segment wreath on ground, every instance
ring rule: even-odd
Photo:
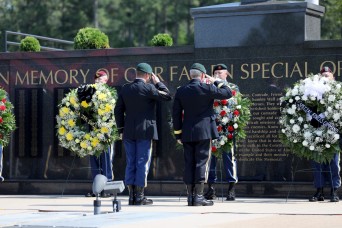
[[[16,128],[16,124],[15,117],[12,112],[13,108],[12,102],[8,101],[6,90],[0,89],[0,143],[2,146],[6,146],[9,144],[10,140],[11,134]]]
[[[115,91],[107,85],[98,83],[99,84],[84,85],[72,90],[64,97],[59,105],[59,113],[56,117],[57,121],[57,135],[61,146],[72,151],[81,157],[88,155],[94,155],[99,156],[102,152],[107,150],[108,147],[118,136],[114,115],[114,108],[117,96]]]
[[[246,137],[245,129],[251,117],[250,109],[251,105],[251,101],[240,93],[237,86],[229,82],[228,85],[231,88],[233,97],[229,99],[221,100],[215,100],[213,106],[216,117],[216,123],[219,136],[218,138],[212,141],[212,154],[220,158],[223,152],[230,153],[234,145],[234,136],[236,141],[243,139]]]
[[[286,95],[281,98],[281,116],[280,120],[281,130],[280,136],[281,140],[295,155],[319,162],[319,163],[331,161],[335,153],[340,151],[339,145],[340,133],[342,126],[341,118],[342,116],[342,86],[341,82],[330,80],[318,74],[316,75],[310,74],[307,78],[296,83],[293,87],[286,90]]]

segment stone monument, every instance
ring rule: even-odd
[[[247,0],[242,0],[242,2],[230,3],[191,9],[191,14],[195,22],[194,28],[195,48],[225,47],[251,46],[260,45],[302,44],[304,41],[313,40],[319,40],[321,31],[320,27],[321,19],[324,13],[324,7],[314,4],[306,2],[283,1]]]

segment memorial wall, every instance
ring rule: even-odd
[[[9,92],[10,100],[14,103],[17,127],[10,145],[5,150],[4,174],[8,180],[32,179],[55,180],[71,179],[78,180],[91,180],[88,158],[80,158],[60,147],[56,136],[55,121],[59,102],[70,89],[86,83],[93,83],[93,76],[98,69],[106,70],[110,76],[109,85],[120,90],[120,86],[135,79],[135,65],[142,61],[150,63],[155,72],[174,94],[177,87],[189,82],[189,69],[193,62],[202,62],[210,73],[216,63],[225,63],[230,73],[228,80],[238,85],[242,93],[252,101],[252,118],[246,130],[247,138],[243,141],[238,142],[237,153],[239,176],[240,180],[277,181],[290,181],[296,170],[310,168],[307,161],[294,157],[280,142],[278,137],[279,99],[286,87],[312,73],[317,73],[323,65],[328,65],[333,71],[338,81],[342,77],[342,62],[340,42],[311,41],[299,46],[290,46],[242,48],[219,48],[195,49],[191,46],[163,48],[137,48],[81,51],[75,52],[14,53],[0,54],[1,61],[0,70],[0,85]],[[183,159],[182,149],[177,145],[172,133],[172,122],[171,118],[172,102],[159,104],[157,109],[160,139],[154,143],[149,179],[182,181]],[[125,154],[120,141],[115,144],[114,172],[116,179],[124,179]],[[295,181],[311,181],[311,173],[302,173],[296,176]]]
[[[238,163],[238,175],[240,181],[260,181],[289,183],[296,182],[312,182],[312,173],[304,170],[311,170],[309,161],[294,156],[279,142],[279,99],[286,88],[292,86],[294,82],[303,79],[311,73],[317,74],[323,66],[330,66],[337,80],[342,80],[342,41],[323,41],[323,40],[294,42],[290,38],[289,43],[277,43],[263,44],[258,33],[254,31],[254,37],[246,33],[250,40],[256,39],[257,44],[237,45],[238,41],[234,38],[233,45],[229,46],[229,40],[234,34],[226,33],[219,43],[225,46],[213,47],[215,36],[208,38],[210,42],[196,39],[198,35],[195,31],[195,46],[128,48],[96,50],[44,52],[34,53],[0,53],[0,84],[9,94],[10,100],[14,103],[17,126],[9,146],[5,148],[3,174],[7,181],[21,181],[34,180],[54,182],[64,180],[86,182],[91,182],[91,173],[88,157],[80,158],[59,146],[55,128],[59,102],[71,88],[75,88],[83,84],[92,83],[95,72],[99,70],[107,70],[109,77],[109,85],[115,87],[119,92],[121,86],[134,80],[135,76],[135,66],[141,62],[149,63],[154,71],[174,95],[177,87],[189,82],[189,68],[195,62],[203,63],[210,75],[215,64],[222,63],[227,64],[229,73],[228,81],[237,84],[242,94],[250,99],[253,104],[251,108],[252,117],[246,129],[247,136],[245,140],[237,142],[236,156]],[[148,180],[152,181],[181,183],[183,172],[183,152],[181,147],[177,145],[173,134],[171,114],[172,110],[172,101],[158,104],[156,112],[160,140],[154,142],[152,160]],[[117,141],[115,145],[114,174],[116,180],[124,180],[125,164],[125,153],[121,141]],[[202,12],[193,11],[196,31],[196,18]],[[219,179],[224,179],[224,174],[219,171]],[[296,5],[290,7],[289,10],[298,9]],[[275,8],[264,7],[277,12]],[[235,6],[232,12],[236,14]],[[241,10],[245,13],[250,11]]]

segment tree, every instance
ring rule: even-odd
[[[96,27],[108,35],[111,47],[120,47],[147,46],[149,42],[155,34],[162,33],[167,33],[171,34],[175,45],[188,45],[193,44],[193,27],[194,21],[190,14],[190,8],[234,2],[240,2],[240,0],[114,0],[58,0],[0,0],[0,31],[7,30],[63,39],[72,41],[79,29],[86,27]],[[322,39],[341,39],[342,1],[338,0],[321,0],[320,4],[326,7],[326,12],[322,20]],[[24,37],[17,37],[17,43]],[[43,42],[41,45],[45,46]]]

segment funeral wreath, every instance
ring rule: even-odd
[[[280,120],[281,130],[280,137],[282,142],[289,147],[295,155],[322,163],[323,162],[330,161],[335,153],[340,151],[339,145],[340,133],[342,126],[342,96],[341,83],[333,80],[329,80],[319,74],[314,75],[310,74],[308,77],[295,83],[293,87],[286,90],[286,95],[281,98],[281,115]]]
[[[215,100],[213,106],[216,117],[216,126],[220,137],[212,141],[212,154],[217,157],[221,157],[224,152],[229,153],[234,146],[234,140],[244,139],[246,136],[245,129],[251,117],[250,109],[251,103],[249,99],[245,97],[238,91],[237,86],[231,83],[227,83],[232,90],[232,98],[223,100]]]
[[[16,128],[16,124],[15,117],[12,112],[13,108],[13,107],[12,103],[8,100],[6,91],[2,89],[0,89],[0,145],[5,146],[7,146],[10,141],[11,134]]]
[[[116,100],[116,92],[107,85],[98,83],[99,84],[92,84],[84,85],[72,90],[64,97],[59,105],[59,113],[56,117],[57,121],[57,135],[61,146],[72,151],[81,157],[88,155],[94,155],[99,156],[117,138],[117,132],[114,115],[114,108]]]

